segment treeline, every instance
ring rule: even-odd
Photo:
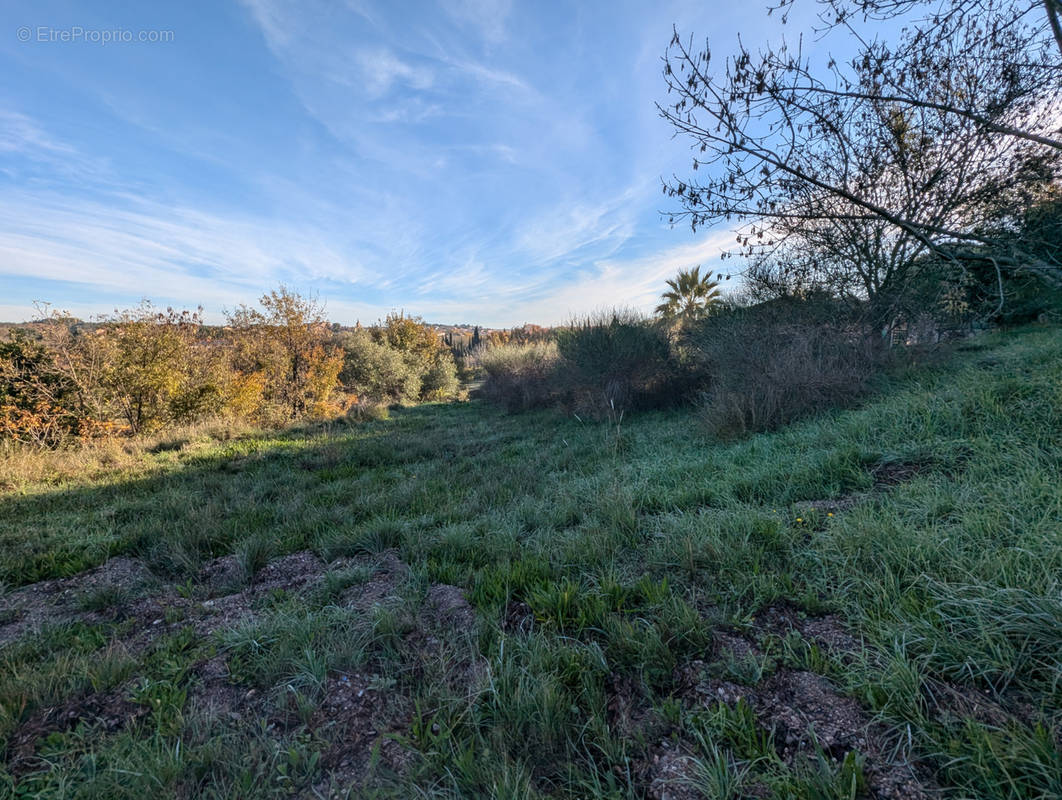
[[[269,425],[376,413],[378,407],[394,403],[447,399],[460,389],[453,354],[421,320],[395,312],[374,327],[342,331],[329,325],[318,302],[282,287],[263,296],[256,307],[241,306],[227,314],[225,326],[205,326],[201,311],[159,310],[147,302],[86,325],[57,313],[11,331],[0,347],[0,438],[48,448],[108,434],[150,432],[215,416]]]

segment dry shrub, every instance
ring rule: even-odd
[[[795,305],[781,304],[739,310],[710,320],[690,336],[692,347],[709,377],[708,388],[702,393],[701,412],[708,427],[715,435],[730,436],[775,429],[796,419],[828,409],[850,405],[868,391],[870,383],[887,356],[886,349],[872,336],[853,324],[824,320],[818,312]]]
[[[482,369],[485,377],[479,392],[486,399],[505,406],[510,412],[545,406],[554,401],[556,394],[556,371],[560,355],[555,341],[522,344],[504,344],[478,349],[470,360]]]

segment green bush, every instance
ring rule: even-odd
[[[615,310],[583,318],[557,330],[553,341],[496,345],[478,352],[473,360],[483,371],[485,378],[481,391],[482,396],[504,405],[512,411],[558,404],[577,414],[597,417],[620,414],[628,410],[672,405],[688,397],[691,373],[681,370],[673,352],[668,327],[630,311]]]
[[[378,325],[371,330],[372,337],[378,343],[389,347],[400,354],[407,367],[418,378],[418,387],[409,400],[443,400],[455,395],[459,387],[456,365],[451,352],[434,330],[419,317],[406,316],[400,312],[392,312]]]
[[[575,410],[594,415],[629,409],[668,406],[680,401],[685,393],[682,377],[672,353],[669,331],[665,326],[631,311],[615,310],[585,317],[557,331],[557,346],[561,359],[557,377],[562,393]]]
[[[376,341],[368,330],[359,330],[343,335],[339,340],[344,352],[344,364],[340,376],[341,383],[347,391],[376,401],[392,403],[416,399],[420,392],[421,382],[420,376],[408,365],[401,352],[387,344]]]
[[[420,398],[426,400],[442,400],[455,396],[458,392],[460,385],[457,373],[457,366],[449,352],[445,352],[434,362],[422,376],[420,391]]]
[[[390,403],[416,402],[422,400],[442,400],[455,396],[460,388],[456,365],[452,355],[430,328],[418,319],[391,314],[380,326],[343,333],[338,340],[344,352],[344,364],[339,379],[346,391],[377,402]]]

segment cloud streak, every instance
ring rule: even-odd
[[[376,319],[394,306],[436,321],[472,321],[492,326],[563,321],[568,315],[611,304],[652,308],[665,278],[682,268],[713,261],[723,241],[663,227],[657,177],[686,168],[689,155],[671,143],[652,106],[660,79],[654,57],[667,43],[672,18],[698,32],[720,14],[697,3],[677,2],[660,13],[642,6],[513,4],[505,0],[468,0],[408,6],[369,0],[242,0],[235,15],[221,6],[174,23],[180,34],[169,49],[21,48],[14,57],[0,45],[0,68],[28,76],[24,85],[9,87],[0,120],[0,270],[6,314],[32,314],[31,300],[55,298],[81,309],[98,302],[101,311],[145,295],[163,303],[202,304],[217,318],[223,306],[250,301],[279,282],[320,294],[339,321]],[[121,21],[129,9],[117,6],[108,12]]]

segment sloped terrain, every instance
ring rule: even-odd
[[[477,403],[404,409],[385,421],[162,447],[136,463],[30,480],[5,474],[0,512],[0,723],[3,793],[30,797],[334,797],[897,798],[930,797],[1045,798],[1062,796],[1062,331],[1040,329],[969,341],[943,366],[910,370],[861,409],[826,415],[778,432],[724,444],[706,438],[693,412],[649,413],[610,427],[544,413],[508,415]]]

